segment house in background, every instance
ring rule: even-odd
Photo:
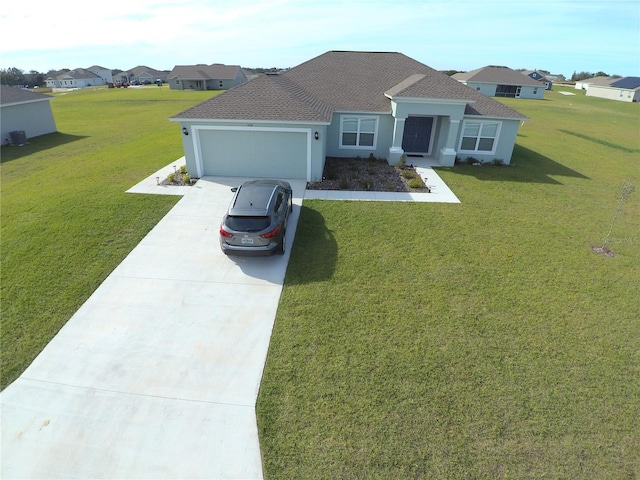
[[[468,72],[456,73],[451,77],[471,88],[476,90],[483,94],[488,96],[516,98],[541,99],[544,97],[545,86],[538,81],[521,73],[504,66],[488,66]]]
[[[243,69],[239,66],[235,65],[211,64],[213,65],[181,65],[175,66],[167,76],[168,81],[171,89],[186,90],[226,90],[248,81]]]
[[[586,96],[591,96],[627,102],[636,102],[640,101],[640,77],[626,77],[615,79],[610,83],[606,84],[590,84],[586,92]]]
[[[111,70],[96,65],[86,69],[79,68],[62,73],[54,77],[50,77],[46,79],[46,86],[54,88],[82,88],[94,86],[106,85],[113,82]]]
[[[545,86],[545,90],[552,90],[553,81],[548,75],[542,72],[535,70],[525,70],[521,72],[531,78],[540,82]]]
[[[453,166],[457,157],[464,159],[472,157],[480,161],[502,160],[506,165],[510,162],[519,126],[528,117],[436,70],[400,53],[331,51],[279,74],[263,75],[214,97],[174,116],[169,120],[179,123],[187,167],[190,176],[237,176],[294,178],[321,181],[326,157],[352,158],[358,156],[383,158],[395,165],[404,154],[409,164],[412,156],[431,158],[442,166]]]
[[[3,145],[25,143],[26,139],[58,131],[52,111],[50,102],[54,97],[47,95],[9,86],[0,86],[0,98],[1,140]],[[23,135],[19,133],[24,131],[24,142],[21,138]]]
[[[587,91],[591,85],[597,85],[608,86],[612,83],[619,79],[606,76],[598,76],[581,80],[575,82],[575,89],[583,90]]]
[[[157,80],[161,80],[163,83],[167,81],[168,71],[159,71],[146,66],[138,66],[129,70],[118,73],[113,76],[114,82],[124,82],[132,84],[152,84],[157,82]]]

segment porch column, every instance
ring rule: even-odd
[[[393,138],[392,145],[389,150],[389,154],[388,163],[391,165],[396,165],[400,159],[400,157],[404,154],[404,150],[402,148],[402,141],[403,139],[405,122],[406,118],[397,118],[396,116],[394,124]]]
[[[460,120],[449,118],[448,132],[445,146],[440,150],[438,158],[439,164],[442,166],[453,166],[455,163],[456,151],[455,147],[460,127]]]

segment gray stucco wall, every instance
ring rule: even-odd
[[[15,105],[3,106],[0,108],[1,126],[1,140],[3,144],[10,136],[10,132],[15,131],[24,131],[28,139],[50,133],[56,132],[57,130],[50,103],[48,100]]]

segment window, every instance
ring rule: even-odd
[[[494,152],[501,123],[497,122],[465,121],[463,128],[463,132],[460,144],[460,151],[483,153],[490,153]]]
[[[340,147],[345,148],[359,148],[374,149],[376,146],[376,140],[378,124],[378,117],[366,117],[344,116],[341,119],[341,142]]]

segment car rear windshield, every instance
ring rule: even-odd
[[[238,231],[254,232],[266,229],[270,224],[270,218],[265,216],[228,216],[226,222],[227,226],[233,230]]]

